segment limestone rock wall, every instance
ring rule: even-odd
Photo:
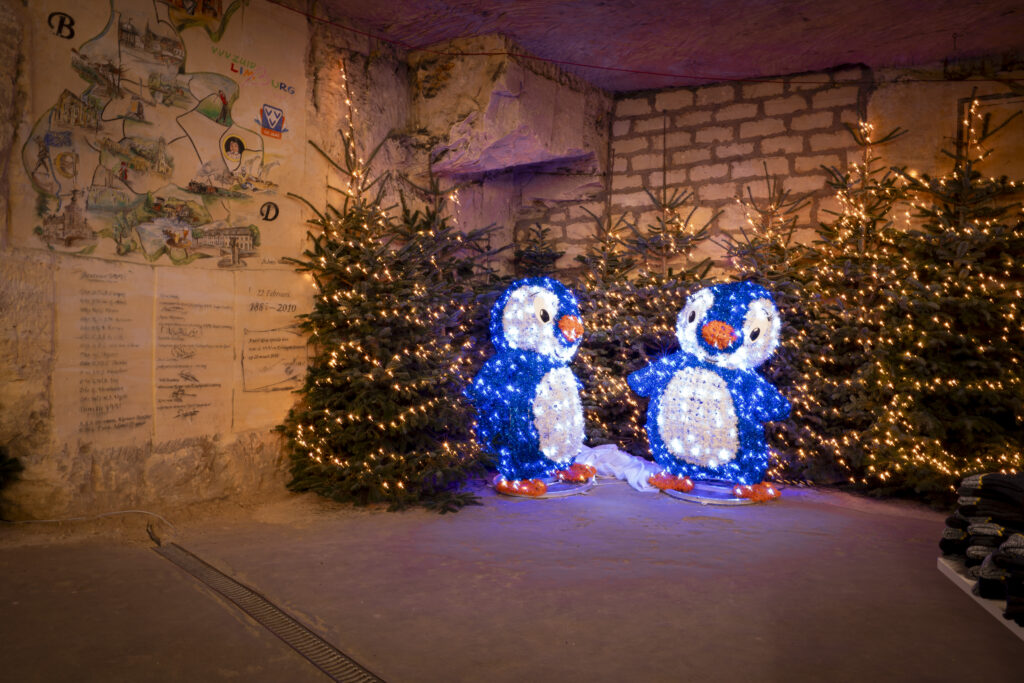
[[[593,229],[581,218],[583,205],[602,213],[605,194],[611,97],[550,65],[519,57],[517,47],[498,35],[451,41],[409,55],[413,101],[408,139],[417,141],[427,153],[432,172],[446,183],[462,185],[456,216],[462,227],[500,226],[499,241],[520,245],[535,222],[550,228],[554,248],[565,252],[558,266],[571,269],[585,234]],[[476,57],[455,57],[454,53],[468,53]]]
[[[1024,112],[1024,72],[1017,65],[1009,64],[1005,67],[994,60],[978,60],[915,69],[885,70],[876,74],[877,83],[868,101],[867,115],[878,131],[886,131],[898,126],[906,130],[905,134],[880,150],[886,162],[933,175],[946,173],[950,170],[949,158],[941,152],[942,148],[953,150],[956,143],[956,121],[973,96],[979,99],[979,115],[988,118],[993,126],[1018,112]],[[1024,179],[1024,116],[1018,117],[990,139],[987,144],[991,152],[981,170],[993,176],[1005,174],[1012,178]]]
[[[18,90],[18,74],[21,68],[21,55],[24,39],[23,16],[14,0],[0,0],[0,32],[5,38],[0,44],[0,65],[2,69],[0,79],[0,225],[4,228],[0,233],[0,247],[6,246],[6,231],[8,216],[8,196],[9,192],[8,171],[18,112],[25,95]]]
[[[361,155],[365,159],[379,146],[370,172],[377,174],[398,173],[417,167],[422,153],[400,133],[407,128],[411,113],[411,97],[408,86],[408,69],[404,57],[388,45],[366,37],[362,32],[346,31],[328,23],[315,21],[310,23],[311,33],[307,58],[309,138],[334,159],[343,159],[341,131],[351,124]],[[312,152],[309,157],[310,175],[339,187],[341,179],[333,175],[318,153]],[[408,188],[395,178],[388,185],[391,201],[397,201],[397,193]],[[321,194],[324,186],[310,186],[309,193],[319,199],[313,204],[320,205],[327,197]],[[338,16],[338,25],[353,25],[350,20]]]
[[[7,513],[17,518],[55,518],[137,507],[164,510],[195,502],[226,498],[240,500],[283,494],[286,477],[279,438],[269,429],[284,416],[291,399],[287,392],[264,393],[252,404],[232,399],[232,380],[245,381],[235,373],[250,343],[257,282],[276,297],[300,278],[277,264],[251,258],[247,271],[207,269],[189,272],[165,262],[155,266],[91,257],[88,247],[78,256],[34,240],[30,223],[11,207],[24,191],[23,146],[34,121],[33,99],[45,87],[26,65],[47,38],[64,48],[70,28],[56,38],[41,29],[31,7],[14,0],[0,0],[0,152],[0,354],[0,441],[25,467],[19,481],[4,491]],[[203,391],[221,398],[198,427],[177,428],[155,423],[155,414],[176,389],[165,387],[168,372],[161,369],[161,337],[195,338],[203,333],[217,350],[205,368],[211,374],[186,378],[201,388],[181,391],[183,397]],[[103,303],[75,297],[69,274],[79,272],[120,284]],[[43,144],[50,146],[48,163],[73,146],[78,129],[66,126],[55,131],[53,141],[27,143],[33,158]],[[199,325],[161,327],[159,306],[172,318],[186,308],[217,310]],[[106,16],[95,17],[68,6],[77,36],[84,41],[101,29]],[[104,434],[82,428],[89,417],[121,402],[115,428]],[[213,56],[216,67],[241,79],[241,57]],[[69,171],[60,177],[86,185],[96,182],[92,167]],[[303,120],[304,105],[288,109],[285,129]],[[138,412],[140,425],[126,426],[125,411]],[[143,284],[146,293],[135,295],[129,282]],[[79,337],[84,334],[96,340],[87,350]],[[182,357],[200,346],[180,346]],[[250,121],[259,111],[238,111]],[[12,174],[20,178],[19,190],[12,189]],[[102,377],[93,369],[102,366],[110,373]],[[278,227],[268,222],[263,236]],[[54,177],[54,165],[41,171]],[[155,112],[147,101],[146,116]]]
[[[415,100],[412,125],[438,141],[431,147],[434,173],[444,176],[473,176],[527,166],[544,165],[598,171],[604,154],[602,133],[587,116],[587,94],[595,90],[565,77],[561,81],[553,79],[550,73],[537,73],[515,56],[515,47],[501,37],[490,36],[454,41],[410,55]],[[492,55],[471,59],[456,57],[453,53]]]
[[[15,0],[0,0],[0,32],[5,38],[0,44],[0,180],[0,329],[0,353],[5,360],[0,365],[0,442],[7,446],[11,455],[25,462],[35,461],[47,451],[52,417],[50,407],[50,377],[53,366],[53,314],[54,300],[52,272],[54,258],[47,254],[12,248],[9,243],[9,177],[16,126],[26,96],[19,85],[25,37],[23,12]]]

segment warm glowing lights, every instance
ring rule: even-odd
[[[1019,358],[1023,341],[1016,302],[1022,292],[1021,227],[1005,208],[1017,184],[1005,179],[984,179],[973,166],[988,154],[979,149],[984,141],[972,123],[964,132],[964,155],[951,152],[955,169],[942,179],[911,170],[892,172],[874,154],[874,145],[894,136],[877,137],[863,124],[859,130],[863,158],[847,172],[830,172],[841,211],[819,231],[823,239],[806,257],[812,267],[795,268],[805,293],[804,321],[785,336],[782,347],[793,360],[793,418],[780,433],[782,450],[793,452],[800,461],[832,462],[846,470],[849,482],[871,486],[912,487],[918,492],[947,491],[965,471],[1020,468],[1021,383]],[[970,123],[979,120],[976,101],[964,117]],[[901,226],[891,221],[899,214]]]
[[[363,503],[381,501],[396,506],[418,503],[438,505],[441,510],[455,509],[473,499],[459,488],[470,474],[479,472],[480,454],[472,440],[469,407],[459,396],[479,358],[472,345],[474,287],[493,254],[486,245],[488,230],[457,231],[442,217],[443,201],[435,201],[433,210],[414,211],[404,207],[400,220],[390,217],[382,208],[378,180],[367,170],[373,155],[366,159],[357,150],[350,116],[342,133],[344,153],[340,161],[327,160],[346,180],[343,187],[327,186],[341,198],[321,213],[311,206],[317,217],[304,258],[292,262],[311,279],[316,294],[313,312],[302,317],[303,328],[309,333],[313,352],[301,398],[282,428],[289,440],[293,489],[315,491],[336,499]]]

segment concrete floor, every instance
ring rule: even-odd
[[[139,514],[47,528],[42,525],[0,526],[0,681],[323,681],[327,677],[233,606],[153,551],[144,524],[154,520],[156,530],[267,597],[388,682],[449,681],[986,681],[1024,681],[1024,644],[935,569],[943,515],[909,504],[876,502],[834,492],[789,488],[775,504],[707,508],[656,494],[641,494],[614,480],[580,497],[535,501],[504,498],[483,490],[484,506],[445,516],[416,510],[397,514],[339,506],[313,496],[289,496],[257,507],[193,509],[169,517],[175,528]]]

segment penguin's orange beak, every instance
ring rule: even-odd
[[[701,333],[703,338],[707,344],[720,350],[727,348],[734,340],[736,335],[731,325],[721,321],[713,320],[705,324],[702,328]]]
[[[582,323],[579,318],[575,316],[568,315],[560,318],[558,325],[559,329],[564,337],[571,343],[573,343],[582,337],[584,330]]]

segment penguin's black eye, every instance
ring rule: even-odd
[[[752,341],[756,340],[759,336],[760,332],[760,328],[755,328],[750,334],[749,338]]]
[[[551,318],[549,312],[545,309],[541,309],[539,313],[540,320],[545,323],[549,322]]]
[[[696,313],[695,311],[691,311],[688,317],[688,321],[689,323],[693,323],[694,322],[696,317]]]

